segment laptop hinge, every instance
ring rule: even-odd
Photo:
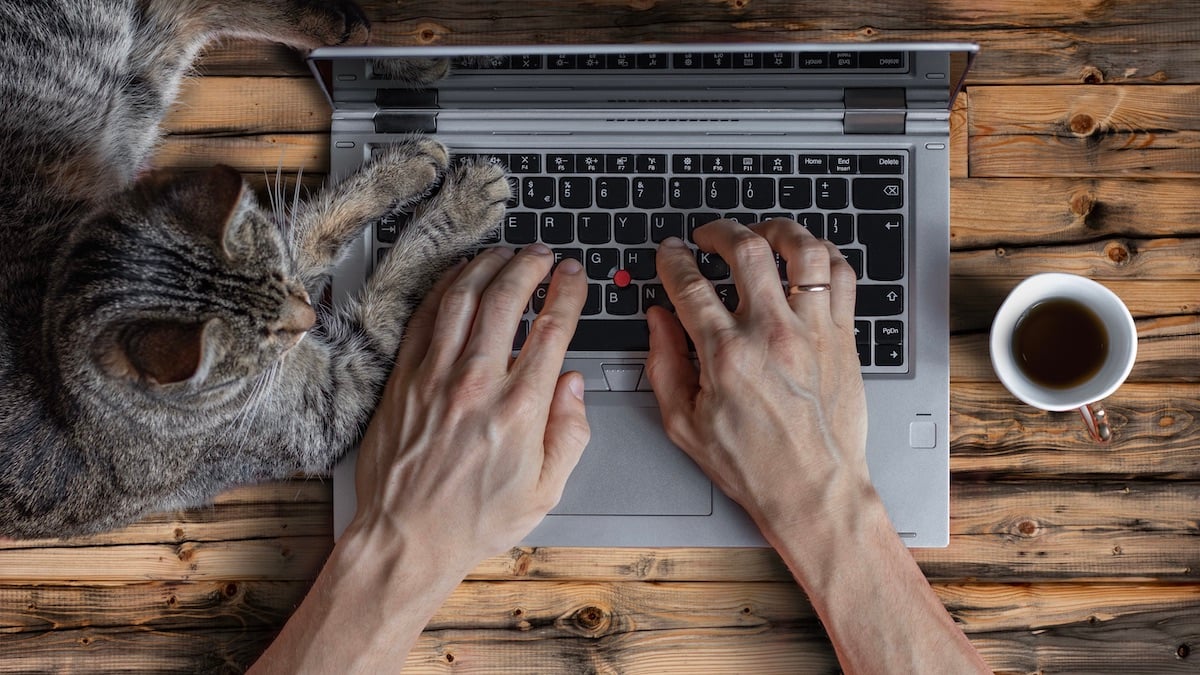
[[[845,111],[844,118],[844,134],[904,134],[906,130],[906,94],[904,88],[846,88],[844,96]]]
[[[403,113],[381,112],[374,117],[375,133],[437,133],[437,115],[433,113]]]

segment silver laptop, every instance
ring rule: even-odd
[[[434,134],[458,156],[485,155],[509,168],[516,196],[488,245],[518,247],[542,240],[561,257],[583,261],[590,283],[588,301],[564,368],[584,373],[592,438],[558,505],[524,543],[539,546],[763,546],[765,541],[747,516],[666,438],[644,368],[648,339],[644,311],[650,305],[668,302],[653,269],[656,243],[673,234],[690,242],[693,228],[721,216],[749,223],[778,216],[791,217],[838,246],[859,275],[856,332],[869,409],[869,472],[901,537],[909,546],[946,547],[949,536],[948,268],[949,256],[949,110],[977,46],[965,44],[732,44],[694,45],[319,49],[309,60],[332,105],[331,180],[341,180],[371,158],[374,151],[414,133]],[[403,224],[402,216],[375,223],[333,278],[335,303],[358,290]],[[340,534],[354,513],[354,455],[335,469],[335,529]],[[727,267],[718,256],[697,252],[698,263],[731,309],[738,301]],[[518,350],[541,299],[535,295],[513,347]]]

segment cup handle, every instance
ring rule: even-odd
[[[1099,443],[1108,443],[1111,439],[1111,431],[1106,410],[1099,401],[1081,406],[1078,410],[1092,438]]]

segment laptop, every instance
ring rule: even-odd
[[[909,547],[943,547],[949,541],[949,110],[977,49],[975,44],[756,44],[362,48],[317,49],[309,61],[332,106],[330,180],[340,180],[371,159],[373,152],[412,134],[435,134],[457,157],[486,156],[508,168],[515,191],[502,224],[484,245],[519,247],[543,240],[556,254],[581,260],[589,279],[589,298],[563,369],[583,372],[592,439],[556,507],[522,544],[531,546],[677,547],[765,546],[765,540],[744,512],[720,492],[688,457],[668,440],[644,368],[648,339],[644,309],[667,301],[652,264],[656,243],[673,234],[690,242],[694,227],[722,216],[748,223],[784,215],[837,245],[859,275],[855,334],[868,399],[868,470],[899,534]],[[404,222],[402,215],[376,222],[333,276],[334,303],[357,292]],[[355,511],[354,453],[334,469],[334,528],[340,535]],[[697,251],[698,264],[729,307],[737,307],[736,289],[720,256]],[[531,301],[514,349],[541,305],[538,293]]]

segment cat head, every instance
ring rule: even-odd
[[[58,335],[69,334],[73,344],[83,349],[90,372],[139,387],[203,390],[243,380],[263,372],[297,344],[314,324],[315,315],[302,284],[295,279],[293,257],[280,227],[259,206],[235,169],[219,166],[201,173],[151,172],[73,236],[58,268],[51,296],[60,298],[58,324],[74,322],[74,330],[60,324]]]

